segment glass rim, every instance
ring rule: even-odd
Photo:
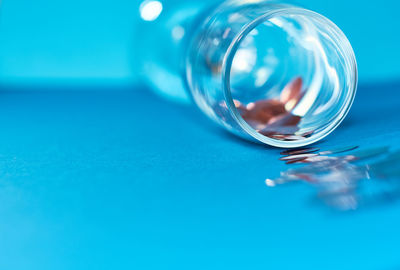
[[[223,60],[221,73],[222,77],[224,98],[230,113],[234,119],[242,129],[256,141],[272,146],[284,148],[294,148],[309,145],[323,139],[339,126],[349,112],[354,101],[357,89],[358,79],[357,63],[354,52],[350,43],[344,33],[331,21],[327,18],[313,11],[293,6],[286,6],[265,13],[252,20],[244,26],[231,42],[224,56]],[[337,114],[324,125],[321,130],[302,140],[285,141],[268,137],[259,133],[253,128],[243,119],[235,105],[232,96],[230,82],[232,63],[235,55],[241,43],[250,32],[261,24],[278,15],[300,15],[312,17],[325,23],[334,31],[337,37],[332,37],[335,44],[345,52],[344,59],[348,62],[349,66],[345,66],[350,75],[350,84],[347,84],[348,90],[345,100]]]

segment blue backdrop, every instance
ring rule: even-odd
[[[71,83],[89,83],[109,81],[116,82],[131,82],[136,79],[132,65],[132,52],[135,48],[135,37],[133,31],[139,8],[139,1],[123,0],[108,1],[102,0],[73,0],[67,1],[33,0],[4,0],[1,7],[0,40],[0,82],[10,84],[63,82],[67,80]],[[399,2],[394,0],[379,1],[343,0],[332,1],[298,0],[298,4],[327,16],[343,30],[353,45],[358,61],[361,82],[388,80],[395,79],[400,76],[400,66],[398,62],[400,55],[398,48],[400,22],[397,18]]]

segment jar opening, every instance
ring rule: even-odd
[[[349,42],[342,32],[331,22],[323,16],[308,10],[289,7],[260,17],[248,24],[232,43],[226,57],[223,73],[225,84],[225,96],[238,122],[244,130],[256,139],[267,144],[283,147],[296,147],[309,144],[326,136],[341,122],[347,113],[354,99],[357,82],[357,72],[355,57]]]

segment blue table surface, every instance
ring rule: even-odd
[[[267,177],[276,177],[289,166],[278,160],[280,150],[243,141],[216,127],[192,106],[182,106],[165,101],[145,89],[134,91],[49,91],[52,89],[36,89],[41,91],[20,91],[10,88],[0,92],[0,269],[273,269],[400,269],[400,203],[396,202],[381,206],[344,213],[333,211],[319,204],[310,202],[316,190],[307,185],[285,186],[277,188],[266,188],[264,181]],[[365,147],[390,145],[392,149],[400,149],[400,82],[360,86],[357,98],[350,115],[336,131],[316,146],[323,148],[353,144]]]

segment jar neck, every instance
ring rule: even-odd
[[[284,4],[277,4],[270,1],[258,1],[250,3],[246,1],[227,1],[215,9],[203,22],[194,33],[187,55],[185,64],[187,84],[197,105],[211,118],[231,131],[245,137],[271,145],[283,147],[296,147],[312,143],[328,135],[343,119],[353,102],[357,81],[357,70],[354,55],[350,45],[343,33],[332,23],[322,16],[307,10]],[[296,108],[297,114],[304,118],[303,132],[311,132],[313,135],[296,140],[287,141],[268,137],[261,134],[243,118],[234,101],[241,99],[247,100],[253,92],[256,99],[276,96],[277,88],[281,87],[282,81],[279,76],[283,78],[295,72],[301,73],[308,86],[301,101]],[[259,64],[261,57],[267,58],[270,56],[259,52],[265,49],[280,51],[280,46],[284,47],[284,38],[279,44],[280,35],[287,35],[286,39],[292,41],[286,55],[278,55],[277,60],[281,62],[280,69],[269,62]],[[257,37],[259,43],[254,42],[253,47],[244,45],[257,30],[259,25],[276,29],[282,28],[282,33],[261,29],[265,34],[264,39]],[[267,82],[261,87],[249,87],[260,84],[255,77],[254,83],[249,79],[257,76],[263,72],[276,72],[276,78],[270,78],[272,85]],[[304,67],[300,71],[293,67],[297,65]],[[321,117],[309,116],[317,113],[321,113]],[[240,81],[246,82],[247,88],[242,86]],[[283,58],[287,58],[287,64],[283,63]],[[324,87],[329,89],[323,94]],[[264,45],[271,42],[270,47]],[[334,58],[333,63],[329,58]]]

